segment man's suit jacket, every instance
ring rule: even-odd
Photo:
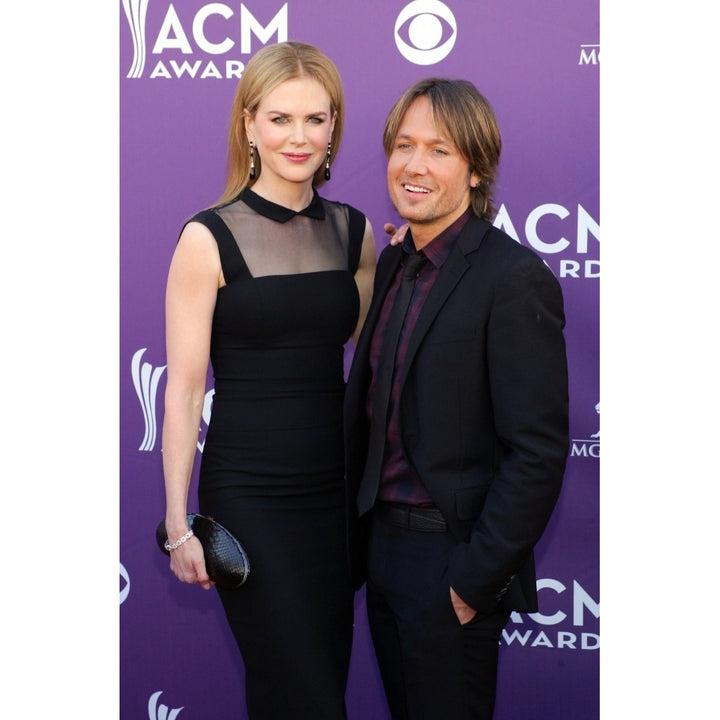
[[[545,529],[560,492],[568,450],[568,395],[563,300],[559,282],[538,256],[489,223],[473,216],[463,229],[435,281],[412,334],[402,375],[400,399],[401,430],[405,453],[458,541],[448,568],[450,584],[465,602],[484,615],[499,606],[526,613],[538,610],[533,548]],[[372,303],[354,355],[346,389],[345,431],[351,554],[356,587],[364,582],[366,518],[357,520],[356,497],[365,464],[369,427],[365,404],[371,373],[368,357],[371,337],[384,299],[401,258],[401,246],[387,246],[378,259]]]

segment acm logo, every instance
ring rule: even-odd
[[[558,601],[559,607],[565,607],[569,612],[558,608],[553,614],[535,613],[524,615],[515,612],[511,613],[509,623],[502,632],[501,642],[507,646],[516,645],[532,648],[541,647],[569,650],[599,650],[600,644],[599,630],[600,604],[577,580],[573,580],[571,589],[556,578],[542,578],[537,581],[538,594],[552,603],[551,597]],[[526,627],[526,617],[532,627]],[[548,597],[547,590],[555,594]]]
[[[147,362],[141,362],[143,355],[148,348],[142,348],[134,354],[131,363],[131,372],[134,388],[142,409],[145,431],[143,439],[138,449],[142,451],[151,451],[155,446],[158,433],[157,413],[156,407],[159,381],[166,369],[166,365],[155,367]]]
[[[588,438],[573,438],[571,442],[570,457],[589,457],[599,459],[600,455],[600,429],[596,433],[592,433]],[[595,410],[598,415],[600,414],[600,403],[595,404]]]
[[[175,55],[171,60],[158,59],[147,77],[167,79],[185,77],[201,79],[212,78],[240,78],[245,64],[231,53],[251,55],[254,36],[263,46],[271,41],[282,42],[288,39],[288,3],[273,9],[267,9],[268,3],[261,3],[261,8],[253,12],[243,3],[239,4],[239,19],[231,6],[216,2],[203,5],[191,16],[179,14],[172,3],[167,4],[161,23],[150,28],[148,21],[148,8],[150,0],[121,0],[133,43],[133,60],[125,77],[138,80],[144,76],[149,53],[158,56],[165,54]],[[259,21],[258,16],[267,19]]]
[[[184,708],[183,707],[172,709],[162,703],[158,704],[159,699],[163,691],[159,691],[150,696],[148,703],[148,714],[149,720],[175,720]]]
[[[141,407],[145,429],[143,438],[137,450],[147,452],[154,450],[159,434],[157,403],[160,381],[166,369],[167,365],[155,366],[148,362],[142,362],[142,357],[148,348],[140,348],[133,356],[131,362],[131,372],[134,388]],[[210,388],[205,394],[202,415],[204,426],[198,429],[199,434],[206,430],[209,423],[212,409],[212,402],[214,395],[214,388]],[[198,438],[197,449],[202,453],[204,446],[204,438]]]
[[[600,44],[581,44],[578,65],[600,65]]]
[[[600,237],[600,223],[580,203],[574,212],[558,203],[544,203],[532,209],[526,218],[523,225],[518,224],[519,229],[524,230],[524,241],[541,256],[555,256],[553,269],[560,278],[598,279],[600,275],[600,259],[588,258],[588,254],[598,253]],[[493,224],[504,231],[519,243],[521,237],[506,205],[502,202]],[[562,257],[561,254],[573,252],[574,257]],[[589,242],[592,237],[598,244]],[[557,229],[551,230],[554,225]]]

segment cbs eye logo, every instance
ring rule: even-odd
[[[446,5],[438,0],[413,0],[398,15],[394,30],[394,37],[397,48],[406,59],[415,64],[422,65],[430,65],[438,62],[446,57],[454,46],[457,34],[457,25],[452,12]]]

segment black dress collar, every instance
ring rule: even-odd
[[[316,219],[325,220],[325,210],[320,197],[315,189],[313,191],[313,196],[309,205],[305,208],[299,211],[295,211],[268,200],[260,196],[249,188],[245,188],[238,197],[253,210],[259,214],[270,219],[283,223],[291,219],[297,215],[304,215]]]

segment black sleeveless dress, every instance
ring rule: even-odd
[[[247,189],[234,202],[191,218],[208,226],[217,241],[226,284],[218,293],[212,328],[211,355],[215,393],[199,474],[199,511],[215,518],[239,538],[249,554],[251,571],[247,584],[235,591],[218,591],[244,662],[247,707],[250,720],[344,720],[346,713],[344,700],[353,632],[353,594],[346,553],[343,444],[344,347],[356,325],[360,303],[353,275],[358,263],[366,217],[350,206],[324,200],[315,193],[310,206],[298,213],[268,201]]]

